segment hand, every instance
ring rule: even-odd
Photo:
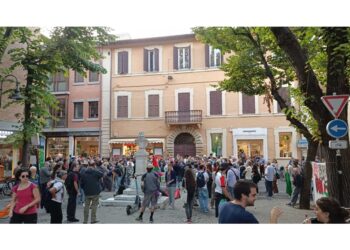
[[[283,210],[282,209],[277,207],[273,207],[270,212],[270,223],[277,223],[278,218],[280,217],[283,212]]]
[[[28,208],[28,206],[23,206],[25,207],[22,207],[19,211],[20,214],[23,214]]]
[[[10,210],[8,215],[10,219],[13,215],[13,212],[14,211]]]
[[[303,224],[311,224],[311,219],[310,218],[306,218],[303,222]]]

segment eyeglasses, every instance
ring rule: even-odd
[[[30,176],[28,175],[22,175],[21,178],[28,178]]]

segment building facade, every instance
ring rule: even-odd
[[[134,142],[139,132],[143,132],[149,140],[148,151],[156,155],[170,156],[183,155],[207,155],[212,154],[226,157],[232,155],[237,156],[243,150],[247,156],[261,155],[266,159],[275,158],[289,160],[291,156],[297,157],[297,146],[298,136],[295,130],[289,125],[279,107],[274,102],[273,111],[269,113],[262,97],[215,90],[214,86],[225,77],[223,71],[218,68],[228,56],[222,55],[220,51],[196,40],[194,34],[119,41],[105,48],[111,53],[110,136],[109,145],[112,156],[131,155],[138,149]],[[286,89],[280,89],[286,94]]]
[[[69,156],[82,155],[87,155],[96,156],[100,155],[101,142],[100,138],[101,134],[101,75],[97,73],[87,71],[85,76],[70,69],[67,75],[62,72],[56,74],[51,77],[49,85],[50,89],[57,99],[59,103],[59,109],[50,111],[57,118],[49,120],[43,134],[46,138],[46,150],[45,157],[50,156],[54,158],[69,158]]]

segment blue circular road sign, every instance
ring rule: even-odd
[[[336,138],[340,138],[344,136],[348,133],[348,127],[346,122],[342,120],[338,119],[334,119],[327,124],[326,128],[327,132],[331,137]]]

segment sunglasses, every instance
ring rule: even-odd
[[[28,178],[30,176],[28,175],[22,175],[21,178]]]

